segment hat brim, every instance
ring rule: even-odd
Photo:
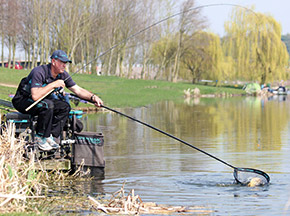
[[[68,63],[66,62],[72,63],[72,61],[67,58],[63,57],[59,57],[58,59],[63,62],[65,62]]]

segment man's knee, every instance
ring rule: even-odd
[[[53,110],[54,109],[54,105],[53,101],[46,99],[43,100],[37,104],[37,107],[40,108],[49,110]]]
[[[63,104],[64,110],[67,112],[65,113],[69,113],[71,110],[71,106],[66,102],[64,102],[64,106]]]

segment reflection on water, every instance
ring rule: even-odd
[[[102,190],[106,193],[112,193],[121,188],[125,180],[127,190],[134,189],[144,201],[155,202],[162,204],[194,206],[205,206],[216,211],[218,215],[254,215],[276,215],[290,212],[287,208],[290,170],[289,165],[289,137],[288,133],[289,117],[289,99],[285,97],[264,99],[253,97],[234,97],[229,99],[213,98],[205,98],[197,99],[178,104],[169,101],[134,109],[128,108],[120,111],[136,118],[173,135],[237,167],[249,167],[263,170],[271,176],[271,184],[266,187],[253,188],[243,187],[233,184],[233,170],[229,167],[216,160],[147,127],[121,116],[109,112],[85,115],[84,122],[85,130],[103,132],[105,139],[105,155],[106,159],[105,178],[102,182]],[[91,189],[90,193],[97,192]]]

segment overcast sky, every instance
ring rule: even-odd
[[[196,4],[199,6],[211,4],[233,4],[240,5],[244,7],[249,7],[253,5],[255,6],[255,11],[267,14],[272,16],[281,24],[282,28],[282,35],[289,33],[290,35],[290,0],[196,0]],[[224,22],[229,19],[230,14],[233,8],[234,7],[225,5],[221,6],[215,6],[202,8],[202,14],[207,17],[210,27],[209,27],[211,31],[220,35],[223,36],[224,32]]]

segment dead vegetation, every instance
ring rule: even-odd
[[[60,183],[68,179],[68,178],[73,179],[79,178],[88,174],[82,171],[82,165],[73,175],[69,176],[69,173],[60,171],[57,166],[52,170],[48,171],[43,168],[43,164],[39,161],[35,159],[35,155],[31,152],[28,158],[24,157],[25,149],[25,142],[23,139],[15,137],[15,126],[10,122],[7,126],[5,123],[5,128],[0,128],[0,173],[0,213],[19,212],[39,212],[38,208],[42,208],[41,204],[47,200],[46,194],[48,189],[48,185],[52,182],[56,183]],[[38,202],[40,205],[37,205]]]
[[[176,214],[185,214],[189,215],[195,213],[201,215],[207,215],[214,212],[211,210],[209,210],[203,207],[193,207],[175,206],[159,205],[153,202],[143,202],[140,196],[135,194],[134,189],[132,189],[127,195],[124,190],[125,182],[121,189],[115,192],[107,203],[102,203],[93,198],[94,197],[89,196],[90,201],[93,203],[93,207],[98,211],[101,211],[107,214],[135,215],[146,214]]]
[[[0,162],[0,213],[14,211],[19,212],[24,211],[27,207],[27,201],[30,199],[38,199],[45,198],[41,194],[43,188],[47,187],[42,177],[43,173],[35,171],[35,164],[34,160],[33,155],[29,161],[25,161],[23,156],[24,152],[24,141],[15,138],[15,128],[13,124],[8,124],[6,130],[3,130],[0,137],[0,153],[1,157]]]

